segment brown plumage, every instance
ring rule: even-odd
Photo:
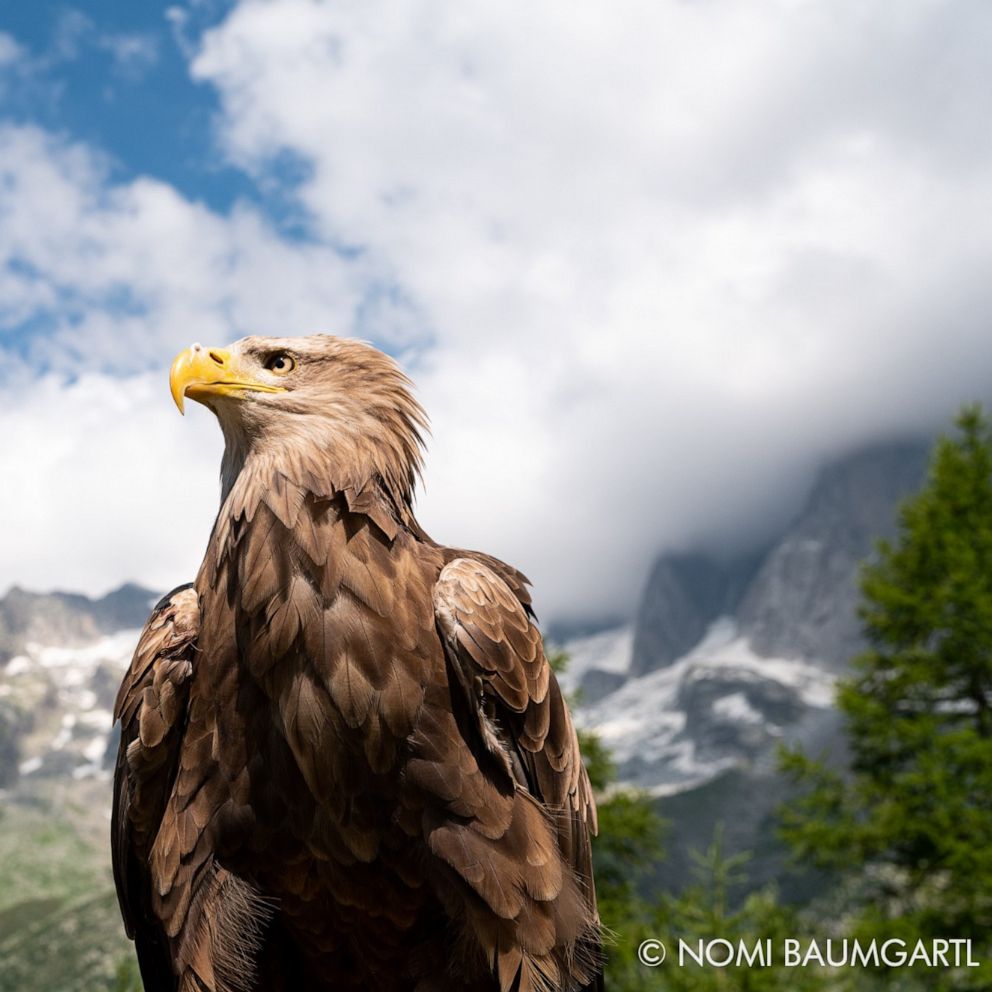
[[[595,807],[566,704],[545,658],[523,575],[487,555],[438,546],[420,528],[411,509],[425,418],[393,360],[365,344],[326,336],[287,339],[246,338],[225,351],[194,347],[177,359],[172,378],[174,396],[197,398],[217,414],[225,437],[220,509],[197,580],[163,598],[147,623],[116,702],[122,733],[115,783],[112,853],[121,908],[149,992],[241,992],[248,989],[524,992],[601,988],[599,927],[591,873],[590,835],[595,832]]]

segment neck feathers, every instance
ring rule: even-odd
[[[323,450],[290,445],[277,453],[258,448],[250,450],[240,463],[231,456],[230,448],[225,454],[224,498],[214,527],[210,550],[203,564],[209,583],[213,583],[220,565],[253,520],[263,504],[289,532],[295,529],[308,500],[343,500],[349,512],[364,515],[392,542],[402,528],[419,535],[421,530],[412,510],[412,492],[419,465],[382,466],[367,460],[352,460],[350,465],[328,457]]]

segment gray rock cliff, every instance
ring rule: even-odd
[[[861,563],[872,554],[875,539],[895,534],[899,503],[924,483],[929,445],[922,442],[905,442],[874,446],[860,451],[823,470],[802,512],[767,556],[743,598],[738,611],[739,627],[757,653],[770,657],[803,658],[819,662],[834,671],[842,671],[864,646],[857,610],[860,599],[858,580]]]
[[[761,559],[757,554],[720,562],[700,554],[662,555],[654,564],[635,616],[633,652],[630,675],[636,677],[668,665],[685,654],[701,640],[712,621],[724,614],[732,613]]]
[[[127,584],[102,597],[93,600],[81,594],[60,592],[34,593],[14,585],[0,601],[0,667],[21,651],[28,642],[48,644],[78,645],[87,643],[99,636],[124,629],[141,628],[147,619],[157,594],[134,584]]]

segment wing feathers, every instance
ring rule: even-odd
[[[410,780],[446,803],[448,816],[424,820],[431,850],[464,879],[502,923],[493,930],[483,915],[472,914],[481,941],[487,948],[502,989],[560,990],[565,975],[580,983],[588,981],[597,970],[598,925],[589,854],[589,830],[595,828],[594,804],[568,709],[544,655],[540,634],[529,618],[529,603],[508,582],[524,580],[506,567],[474,556],[450,559],[441,572],[433,593],[436,620],[464,699],[470,741],[475,739],[480,763],[506,769],[510,781],[518,779],[515,792],[505,801],[510,812],[496,832],[485,828],[480,808],[485,785],[493,792],[493,783],[478,772],[456,773],[452,755],[415,765]],[[425,725],[425,737],[441,739],[436,723]]]
[[[309,490],[305,458],[291,479],[275,472],[270,484],[233,495],[201,573],[205,630],[200,632],[197,594],[181,590],[154,610],[117,702],[123,729],[115,813],[115,872],[129,931],[148,935],[147,945],[171,956],[182,989],[231,992],[251,985],[250,963],[271,909],[228,870],[246,837],[279,881],[280,912],[315,949],[337,926],[357,943],[375,939],[379,919],[404,928],[420,926],[425,906],[465,928],[504,992],[553,992],[583,984],[594,973],[598,928],[588,852],[595,808],[567,708],[546,660],[523,576],[488,556],[440,549],[381,500],[381,481],[371,477],[342,492]],[[211,659],[192,681],[198,637]],[[354,906],[355,920],[326,917]],[[367,936],[349,928],[371,925]]]
[[[179,735],[192,668],[193,647],[198,627],[199,613],[195,592],[188,586],[173,591],[156,606],[141,635],[129,670],[122,682],[115,705],[115,718],[121,722],[121,737],[115,775],[112,846],[115,879],[126,928],[132,937],[147,915],[148,877],[143,866],[164,808],[170,774],[179,746]]]

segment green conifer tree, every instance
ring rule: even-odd
[[[855,661],[854,676],[841,683],[837,702],[846,719],[851,772],[844,776],[796,751],[783,755],[784,770],[805,787],[803,795],[784,811],[784,833],[798,855],[854,879],[856,897],[848,927],[882,936],[972,938],[979,958],[992,958],[992,683],[992,430],[980,407],[970,407],[959,415],[956,434],[937,442],[925,488],[902,507],[897,541],[879,543],[877,559],[863,569],[863,621],[870,648]],[[894,988],[973,989],[992,987],[992,965],[979,968],[911,976],[905,972],[888,976]]]

